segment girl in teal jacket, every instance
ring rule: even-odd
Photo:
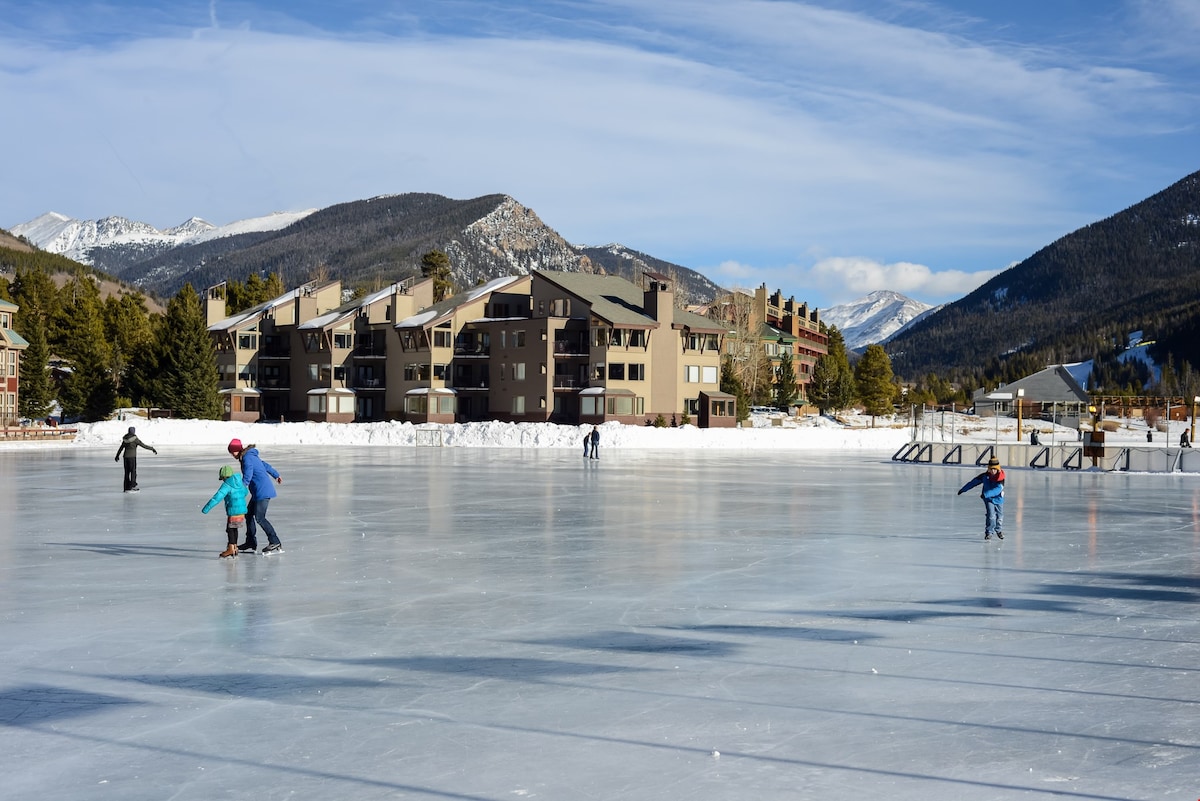
[[[217,491],[201,510],[205,515],[223,499],[227,516],[226,529],[228,547],[220,554],[221,558],[235,557],[238,553],[237,542],[240,527],[244,525],[248,507],[248,492],[240,476],[232,466],[226,465],[219,469],[219,478],[222,483]]]

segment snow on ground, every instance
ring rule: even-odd
[[[754,413],[745,427],[707,430],[690,425],[674,427],[631,426],[609,421],[599,426],[602,448],[749,450],[772,449],[807,450],[858,450],[895,451],[909,441],[1000,442],[1029,441],[1029,433],[1036,427],[1043,444],[1079,440],[1077,430],[1041,420],[1023,420],[1019,437],[1015,418],[981,418],[961,413],[931,412],[915,420],[905,416],[871,418],[865,415],[843,414],[835,418],[813,415],[791,418],[779,413]],[[74,426],[78,432],[72,445],[86,447],[116,447],[131,424],[146,443],[156,446],[224,445],[233,438],[262,445],[414,446],[428,435],[420,432],[439,432],[443,447],[578,449],[591,426],[544,423],[509,423],[496,421],[458,424],[364,423],[295,423],[261,424],[200,420],[146,419],[144,410],[123,410],[117,419]],[[1147,427],[1140,418],[1107,418],[1107,443],[1147,444]],[[1190,421],[1172,421],[1168,431],[1154,430],[1152,443],[1160,447],[1177,445],[1180,433],[1191,425]],[[5,447],[62,447],[36,441],[8,442]]]

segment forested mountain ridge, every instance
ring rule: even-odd
[[[170,296],[186,282],[199,289],[227,280],[244,280],[252,274],[278,273],[286,286],[294,286],[318,276],[341,279],[346,286],[371,288],[419,274],[422,256],[434,249],[450,256],[453,282],[464,289],[504,275],[523,274],[535,269],[613,273],[639,282],[641,269],[648,267],[674,276],[679,294],[702,302],[716,295],[715,285],[697,272],[624,249],[619,257],[611,248],[581,248],[571,245],[534,213],[507,195],[495,194],[459,201],[431,193],[406,193],[344,203],[314,211],[288,226],[166,246],[159,242],[115,242],[89,248],[88,255],[94,265],[157,296]]]
[[[1155,357],[1200,365],[1200,176],[1199,171],[1130,208],[1064,236],[962,298],[898,334],[885,345],[897,374],[912,379],[931,373],[979,378],[986,372],[1003,372],[1005,362],[1020,361],[1024,369],[1049,363],[1080,361],[1109,354],[1124,344],[1130,331],[1141,330],[1145,338],[1157,340]]]

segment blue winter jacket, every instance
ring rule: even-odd
[[[240,459],[242,471],[242,478],[254,499],[267,499],[274,498],[277,494],[272,479],[277,479],[281,476],[271,465],[260,458],[257,449],[252,446],[242,453]]]
[[[959,490],[960,494],[982,483],[981,497],[986,501],[990,501],[999,504],[1003,503],[1003,495],[1005,476],[1003,470],[998,470],[997,475],[994,479],[986,472],[980,474],[969,481]]]
[[[202,512],[206,514],[223,499],[227,516],[246,515],[248,508],[248,492],[243,483],[240,475],[234,474],[224,480],[218,490],[202,509]]]

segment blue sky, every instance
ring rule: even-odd
[[[823,0],[695,0],[498,2],[459,0],[239,2],[0,2],[0,149],[6,154],[0,222],[6,229],[52,210],[83,220],[118,215],[169,228],[194,215],[215,223],[396,193],[432,192],[456,198],[508,193],[575,244],[616,242],[698,270],[725,286],[774,288],[821,307],[848,301],[875,289],[893,289],[930,303],[952,300],[1067,232],[1122,210],[1200,168],[1200,3],[1195,0]]]

